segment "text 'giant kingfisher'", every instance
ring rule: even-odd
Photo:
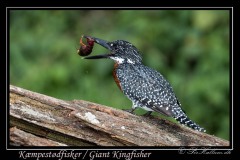
[[[198,131],[205,132],[206,130],[188,118],[181,108],[181,105],[176,96],[173,89],[169,83],[160,73],[153,69],[146,66],[142,64],[142,58],[137,48],[132,44],[126,41],[122,40],[118,40],[111,42],[106,41],[98,38],[87,36],[82,36],[89,40],[93,41],[104,47],[110,51],[110,53],[102,55],[84,57],[84,59],[95,59],[106,58],[111,59],[115,61],[113,72],[113,76],[115,81],[120,89],[133,103],[132,108],[130,111],[132,113],[138,106],[148,111],[148,114],[150,114],[154,111],[162,114],[168,116],[175,118],[178,122]]]

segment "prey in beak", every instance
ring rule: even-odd
[[[96,44],[97,43],[107,49],[111,51],[111,49],[110,42],[97,38],[89,36],[83,36],[84,38],[93,40]],[[95,59],[108,58],[112,56],[112,55],[110,52],[109,54],[105,54],[92,56],[83,57],[83,59]]]

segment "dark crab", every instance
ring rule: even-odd
[[[83,35],[80,40],[80,47],[81,45],[80,49],[77,50],[77,53],[81,56],[85,56],[89,55],[92,51],[94,44],[94,39],[90,38],[92,37],[86,36]],[[84,38],[88,39],[87,40],[87,44],[84,44],[82,40]]]

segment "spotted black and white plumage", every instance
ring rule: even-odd
[[[116,68],[116,74],[120,82],[120,85],[123,92],[133,103],[133,108],[140,107],[148,111],[153,111],[158,112],[167,116],[173,117],[182,124],[184,124],[196,130],[201,131],[206,131],[195,123],[191,121],[181,109],[181,105],[175,95],[171,86],[161,74],[155,70],[141,64],[131,64],[123,63]]]
[[[181,105],[178,100],[174,93],[173,89],[169,83],[160,73],[153,69],[146,66],[142,64],[142,58],[139,53],[139,52],[135,46],[128,42],[123,40],[117,40],[112,42],[108,42],[97,38],[95,38],[95,42],[103,46],[111,51],[111,53],[106,55],[94,56],[90,57],[86,59],[109,58],[115,61],[117,65],[115,65],[114,74],[115,81],[120,84],[118,85],[125,95],[131,100],[133,104],[132,106],[133,110],[140,107],[150,112],[153,111],[161,113],[161,114],[175,118],[178,122],[187,126],[195,130],[205,132],[205,129],[201,127],[194,122],[190,120],[181,108]]]

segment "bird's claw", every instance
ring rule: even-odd
[[[146,117],[150,117],[150,116],[152,112],[153,111],[148,111],[148,112],[142,115],[142,116]]]
[[[137,115],[134,113],[134,109],[122,109],[122,110],[130,113],[134,115]]]

